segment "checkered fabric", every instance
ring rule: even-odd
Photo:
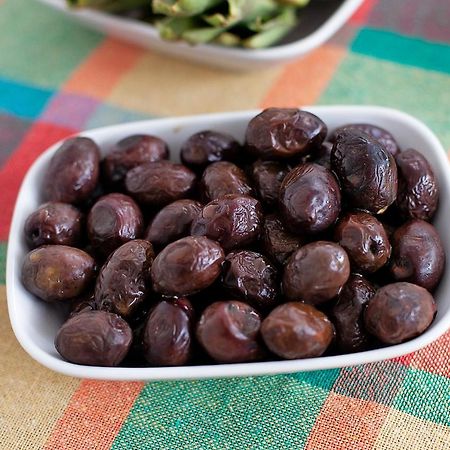
[[[0,449],[92,450],[176,449],[309,449],[314,450],[393,449],[450,449],[450,333],[421,351],[396,360],[336,370],[263,377],[171,382],[108,382],[73,379],[51,372],[33,361],[21,348],[14,337],[7,316],[4,270],[8,231],[14,203],[23,176],[38,155],[56,141],[84,129],[150,117],[218,111],[309,104],[375,104],[395,107],[418,117],[430,126],[448,149],[450,145],[450,2],[446,0],[368,0],[332,40],[306,57],[284,66],[251,73],[232,73],[174,60],[112,39],[86,29],[32,0],[0,0],[0,267]]]

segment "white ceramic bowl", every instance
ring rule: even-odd
[[[63,314],[54,306],[38,300],[25,290],[21,282],[21,265],[27,250],[23,236],[23,228],[26,217],[40,205],[39,194],[44,170],[60,143],[57,143],[40,156],[29,170],[22,184],[16,204],[9,238],[7,260],[7,291],[9,314],[13,329],[19,342],[32,357],[49,368],[62,373],[78,377],[117,380],[146,380],[204,378],[272,374],[334,368],[378,361],[399,356],[415,351],[436,339],[450,327],[450,263],[446,268],[444,276],[435,294],[438,305],[438,313],[431,327],[422,335],[408,342],[384,348],[340,356],[330,356],[300,360],[197,366],[154,368],[109,368],[75,365],[62,360],[56,351],[53,343],[56,332],[63,320]],[[430,162],[439,180],[441,194],[440,205],[435,222],[444,243],[446,254],[450,256],[450,235],[448,231],[450,204],[450,171],[444,150],[436,137],[423,123],[408,115],[392,109],[368,106],[316,106],[303,108],[316,114],[324,120],[331,130],[338,126],[352,122],[370,122],[386,128],[392,132],[402,148],[413,147],[421,151]],[[82,133],[96,141],[105,153],[117,140],[132,134],[147,133],[159,136],[168,142],[175,160],[181,144],[192,133],[205,129],[228,132],[243,141],[247,123],[258,111],[235,112],[144,121],[102,128]]]
[[[300,22],[296,29],[279,44],[269,48],[255,50],[239,48],[228,48],[215,45],[202,45],[192,46],[185,43],[168,42],[161,39],[157,30],[151,25],[134,20],[119,17],[93,10],[75,10],[67,7],[66,0],[37,0],[54,8],[93,29],[146,48],[177,57],[224,68],[243,70],[254,70],[266,66],[291,60],[304,55],[324,43],[346,22],[364,0],[311,0],[311,4],[303,10]]]

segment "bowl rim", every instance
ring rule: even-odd
[[[65,0],[36,0],[79,20],[102,22],[105,28],[111,29],[117,26],[124,27],[165,44],[169,44],[175,47],[190,49],[192,51],[196,48],[205,53],[218,53],[223,57],[239,57],[251,61],[267,60],[280,61],[292,58],[293,56],[306,53],[319,46],[329,39],[352,15],[365,0],[345,0],[330,16],[326,21],[310,34],[293,42],[277,45],[262,49],[250,49],[238,47],[230,48],[213,44],[200,44],[193,46],[183,42],[174,42],[163,40],[154,26],[133,19],[115,16],[101,11],[91,10],[74,10],[67,6]]]
[[[54,357],[39,347],[22,329],[19,312],[15,300],[15,282],[20,283],[20,274],[15,272],[13,257],[16,253],[23,224],[20,217],[20,207],[23,199],[26,195],[25,186],[56,150],[63,139],[48,148],[35,160],[28,170],[22,182],[16,201],[8,240],[6,278],[8,313],[15,336],[25,351],[34,359],[46,367],[62,374],[83,378],[130,381],[135,380],[161,380],[219,378],[239,376],[254,376],[331,369],[376,362],[401,356],[416,351],[434,341],[447,331],[450,326],[450,307],[436,323],[423,334],[407,342],[377,349],[349,354],[303,359],[259,362],[172,367],[103,367],[76,365]],[[450,169],[444,148],[434,134],[423,122],[408,114],[391,108],[372,106],[332,105],[334,106],[302,106],[301,108],[319,115],[324,112],[331,113],[352,113],[357,117],[366,112],[381,116],[394,118],[416,129],[430,144],[433,153],[447,175],[441,184],[450,196]],[[187,122],[191,125],[200,124],[211,119],[218,121],[229,119],[247,121],[262,110],[253,110],[152,119],[109,126],[83,131],[75,135],[106,134],[110,132],[125,132],[128,128],[141,127],[151,132],[151,126],[157,124],[169,128],[176,129],[178,123]]]

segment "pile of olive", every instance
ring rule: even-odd
[[[329,132],[325,123],[315,115],[303,110],[270,108],[250,120],[243,146],[231,136],[212,131],[197,132],[181,146],[181,164],[170,161],[167,143],[155,136],[139,135],[123,138],[102,160],[97,144],[85,136],[69,139],[55,152],[43,177],[42,198],[46,202],[28,217],[23,231],[31,250],[25,257],[22,274],[23,284],[30,292],[44,301],[68,305],[68,318],[55,337],[56,350],[69,362],[88,365],[165,366],[214,362],[229,363],[279,358],[290,359],[359,351],[404,342],[426,331],[437,314],[432,294],[444,272],[445,256],[442,243],[431,222],[438,205],[439,189],[433,170],[423,155],[412,148],[401,151],[391,133],[371,124],[351,124]]]

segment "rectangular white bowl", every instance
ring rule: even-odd
[[[151,50],[177,57],[219,67],[238,70],[253,70],[278,63],[282,63],[299,57],[306,54],[324,43],[345,23],[361,4],[363,0],[311,0],[311,4],[304,9],[298,25],[282,42],[269,48],[261,49],[230,48],[209,44],[193,46],[182,42],[169,42],[161,39],[155,27],[149,24],[93,10],[78,10],[68,7],[65,0],[38,0],[95,30]]]
[[[435,294],[438,306],[437,316],[430,328],[422,335],[408,342],[384,348],[346,355],[320,357],[300,360],[214,365],[173,367],[124,368],[120,367],[108,368],[77,365],[64,361],[55,350],[53,342],[57,329],[64,320],[62,314],[55,306],[38,300],[25,290],[21,282],[21,265],[27,250],[23,236],[23,228],[26,217],[40,205],[39,195],[43,174],[50,159],[61,143],[57,143],[40,156],[29,170],[22,184],[16,204],[9,238],[7,258],[7,294],[10,319],[16,336],[23,348],[36,360],[49,368],[61,373],[78,377],[115,380],[151,380],[204,378],[274,374],[335,368],[378,361],[403,355],[415,351],[436,339],[450,327],[450,263],[446,267],[444,276]],[[445,152],[435,135],[423,123],[408,115],[392,109],[369,106],[314,106],[304,108],[316,114],[326,122],[330,130],[350,122],[367,122],[379,125],[391,131],[403,149],[413,147],[422,152],[432,165],[440,184],[440,207],[435,219],[435,224],[444,243],[446,254],[450,256],[450,235],[448,231],[450,204],[450,171]],[[129,135],[143,133],[154,134],[166,140],[171,148],[173,159],[177,160],[180,146],[190,135],[201,130],[210,129],[230,133],[243,142],[247,122],[259,111],[245,111],[185,117],[151,120],[101,128],[81,133],[96,141],[105,153],[119,140]]]

